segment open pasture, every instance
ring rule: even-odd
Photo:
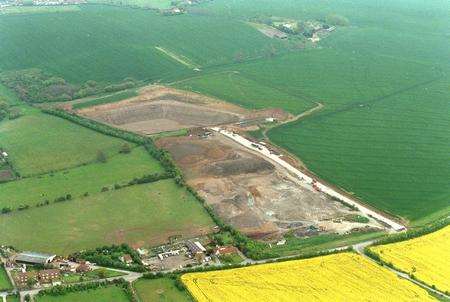
[[[143,147],[134,148],[130,154],[117,154],[108,159],[107,163],[94,163],[67,170],[23,179],[11,182],[0,184],[0,208],[6,207],[10,207],[14,209],[21,205],[25,205],[34,206],[38,203],[44,202],[47,200],[52,203],[54,199],[69,194],[74,198],[80,197],[86,193],[91,194],[99,193],[103,187],[107,187],[111,188],[116,184],[122,185],[137,177],[141,177],[144,175],[163,172],[163,169],[158,162],[154,159],[145,151]]]
[[[182,291],[178,289],[175,285],[175,280],[168,278],[160,278],[156,279],[140,279],[133,283],[133,286],[135,289],[140,302],[151,302],[160,301],[171,302],[175,301],[180,302],[188,302],[193,301],[189,295],[186,291]]]
[[[123,289],[117,286],[109,286],[107,287],[101,287],[97,289],[75,292],[68,293],[63,295],[47,295],[37,296],[35,299],[36,302],[77,302],[81,301],[98,302],[128,302],[130,301]]]
[[[0,244],[12,245],[21,250],[33,250],[64,255],[84,249],[92,249],[99,246],[124,243],[134,246],[161,244],[167,241],[169,236],[175,235],[192,236],[209,233],[213,225],[211,219],[198,201],[183,188],[178,187],[173,180],[165,180],[149,184],[133,186],[58,203],[43,207],[14,212],[0,216],[0,226],[2,230],[0,237]]]
[[[208,301],[247,301],[258,297],[258,301],[406,301],[435,301],[426,291],[404,279],[399,279],[395,274],[356,254],[350,253],[343,253],[303,260],[297,260],[278,263],[258,265],[242,268],[210,272],[185,274],[181,278],[194,298],[199,302]]]
[[[44,114],[35,109],[24,106],[28,112],[23,116],[14,120],[3,122],[0,126],[0,141],[1,147],[7,151],[11,162],[15,169],[23,176],[30,176],[68,168],[95,161],[98,151],[104,152],[108,157],[117,154],[125,141],[104,135],[72,123],[60,118]]]
[[[448,264],[450,263],[450,226],[449,226],[430,234],[409,240],[390,244],[371,247],[370,250],[378,254],[381,259],[387,263],[391,263],[397,268],[415,276],[418,280],[422,281],[431,286],[434,286],[442,292],[450,292],[450,282],[449,278],[450,272],[450,268]]]

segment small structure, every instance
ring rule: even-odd
[[[46,270],[42,270],[38,272],[37,276],[40,282],[43,283],[50,283],[54,281],[52,280],[58,279],[60,276],[60,271],[57,269],[48,269]]]
[[[49,263],[52,262],[56,255],[42,253],[32,252],[24,252],[17,254],[14,259],[15,263],[35,264],[39,264],[44,265]]]
[[[85,263],[82,263],[77,266],[76,271],[78,273],[85,273],[91,271],[91,267]]]
[[[223,247],[218,247],[214,249],[214,253],[216,256],[220,256],[236,254],[239,252],[237,248],[233,246],[221,246]]]
[[[132,257],[128,254],[124,254],[120,259],[121,259],[121,261],[129,265],[129,264],[133,263],[133,261]]]
[[[279,240],[276,244],[277,246],[281,246],[286,244],[286,239],[283,239]]]

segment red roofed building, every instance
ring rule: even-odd
[[[236,247],[232,246],[221,246],[223,247],[218,247],[214,249],[214,254],[217,256],[229,255],[234,254],[238,254],[239,250]]]

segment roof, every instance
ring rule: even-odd
[[[124,261],[129,262],[129,261],[133,261],[131,256],[128,254],[127,254],[123,255],[123,257]]]
[[[221,247],[218,247],[215,251],[216,254],[221,254],[221,255],[237,253],[238,251],[236,247],[232,246],[225,246]]]
[[[41,276],[56,274],[60,275],[59,274],[59,270],[57,269],[49,269],[45,270],[42,270],[38,272],[38,275]]]
[[[15,261],[24,262],[30,263],[43,264],[47,263],[53,259],[56,255],[42,253],[32,252],[24,252],[17,254],[15,258]]]
[[[206,249],[202,246],[200,242],[196,241],[197,242],[188,241],[187,240],[186,245],[191,253],[200,253],[206,251]]]

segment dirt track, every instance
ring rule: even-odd
[[[214,209],[218,215],[244,233],[254,238],[267,239],[278,239],[283,234],[291,230],[299,236],[311,235],[319,230],[323,232],[338,232],[342,233],[366,225],[345,221],[344,216],[355,213],[323,194],[316,191],[310,186],[301,185],[283,171],[264,159],[248,151],[238,144],[218,134],[203,139],[196,133],[189,137],[164,138],[157,141],[157,145],[168,150],[186,175],[188,183],[200,193]]]

